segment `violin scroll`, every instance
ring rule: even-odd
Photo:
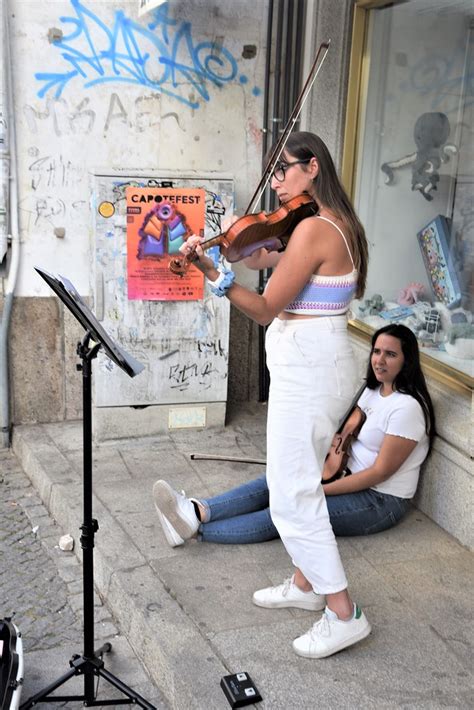
[[[326,457],[322,475],[322,485],[326,484],[343,477],[351,474],[350,470],[346,468],[349,457],[351,444],[357,438],[366,419],[366,415],[360,407],[356,405],[352,410],[346,420],[342,428],[334,435],[329,452]]]
[[[170,259],[169,264],[169,270],[174,274],[183,277],[187,272],[190,265],[195,261],[197,261],[198,257],[197,253],[195,248],[192,248],[187,254],[183,254],[179,256],[176,256]]]
[[[172,258],[169,263],[169,270],[176,275],[183,277],[192,263],[198,260],[198,257],[195,246],[188,253],[181,256]],[[229,245],[226,238],[227,234],[221,234],[198,244],[202,249],[206,250],[214,246],[220,246],[225,256],[225,248]]]
[[[182,258],[174,257],[169,261],[169,270],[174,274],[178,276],[182,277],[186,274],[189,264],[192,262],[184,256]]]

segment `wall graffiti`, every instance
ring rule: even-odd
[[[238,69],[236,59],[222,44],[210,41],[194,42],[191,22],[176,20],[168,16],[168,2],[154,11],[153,21],[144,26],[126,16],[122,9],[115,12],[113,27],[109,28],[92,9],[80,0],[70,0],[75,16],[61,16],[59,21],[70,30],[53,42],[52,47],[60,52],[65,68],[61,72],[35,72],[35,79],[42,84],[37,95],[41,98],[52,95],[58,100],[66,88],[80,81],[85,89],[104,84],[135,84],[150,88],[168,96],[193,109],[199,109],[200,99],[206,102],[210,100],[209,85],[221,88],[236,78]],[[240,83],[245,83],[246,77],[239,76]]]
[[[27,228],[37,227],[43,223],[54,228],[59,225],[59,220],[63,220],[66,213],[66,206],[63,200],[51,195],[45,195],[47,196],[35,198],[33,197],[28,197],[20,201],[19,206],[20,210],[27,216]]]
[[[113,92],[110,98],[108,110],[103,132],[107,132],[114,121],[118,121],[126,125],[130,125],[134,122],[137,132],[143,132],[147,129],[152,127],[160,122],[159,118],[154,117],[153,105],[160,97],[156,93],[149,96],[140,96],[135,99],[134,112],[134,121],[130,120],[128,111],[124,105],[124,100]]]
[[[35,221],[36,226],[40,221],[44,221],[54,226],[54,218],[59,217],[64,215],[66,211],[66,207],[63,200],[48,195],[47,197],[38,199],[35,205],[35,210],[36,214]]]
[[[214,339],[210,338],[205,340],[197,340],[197,349],[199,353],[209,353],[217,357],[223,357],[226,361],[228,356],[228,351],[224,346],[220,338]]]
[[[209,360],[199,365],[197,363],[177,364],[170,366],[168,376],[170,389],[179,389],[183,391],[189,388],[193,379],[205,389],[210,388],[212,384],[211,375],[218,370],[213,366],[213,362]]]
[[[28,167],[31,178],[30,186],[33,191],[37,191],[40,186],[42,189],[61,188],[70,188],[76,185],[82,174],[80,167],[74,166],[72,162],[61,155],[57,156],[49,156],[39,157],[32,162]]]
[[[55,136],[90,134],[97,123],[104,133],[108,132],[114,123],[121,123],[131,127],[135,126],[136,133],[141,133],[163,121],[167,118],[173,118],[181,129],[177,114],[170,112],[157,119],[155,105],[161,98],[156,92],[150,95],[141,95],[134,99],[131,105],[128,97],[113,92],[110,96],[106,110],[105,118],[100,119],[100,112],[105,109],[106,104],[101,102],[99,111],[95,110],[89,97],[84,98],[76,105],[72,105],[64,97],[56,98],[48,97],[45,102],[45,107],[42,111],[28,104],[24,108],[24,114],[29,129],[32,134],[38,134],[40,121],[51,121]]]
[[[472,59],[463,72],[464,60],[464,50],[459,50],[450,57],[432,54],[426,56],[419,60],[411,70],[409,81],[402,82],[400,87],[402,91],[410,91],[415,92],[427,98],[431,97],[430,110],[435,111],[442,111],[447,114],[457,113],[459,109],[459,96],[465,94],[465,107],[472,105],[474,70]]]
[[[60,136],[66,133],[91,133],[96,117],[95,111],[88,108],[89,98],[84,98],[75,108],[70,109],[67,102],[62,98],[53,99],[47,98],[45,108],[42,112],[29,104],[24,107],[24,113],[28,127],[32,133],[38,134],[38,122],[51,119],[56,136]]]
[[[210,230],[212,234],[219,234],[221,230],[221,222],[226,210],[221,197],[212,191],[206,190],[206,208],[205,217],[206,227]]]

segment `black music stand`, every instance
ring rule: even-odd
[[[86,333],[82,341],[77,344],[77,353],[83,363],[77,365],[77,369],[82,372],[83,388],[83,522],[80,528],[82,533],[80,540],[83,551],[84,650],[82,655],[74,654],[69,662],[70,670],[21,705],[19,710],[26,710],[40,702],[83,701],[84,706],[136,704],[149,710],[157,710],[154,706],[105,669],[102,656],[113,647],[107,642],[99,650],[94,650],[94,603],[93,558],[94,536],[99,528],[97,520],[92,517],[92,399],[91,395],[92,361],[97,355],[101,347],[112,361],[130,376],[134,377],[143,370],[144,366],[120,348],[106,332],[86,305],[73,285],[67,278],[55,277],[43,270],[35,267],[35,269],[50,286],[63,303],[85,329]],[[94,685],[94,677],[102,677],[127,697],[116,700],[97,700]],[[49,695],[73,676],[84,675],[84,694],[72,696]]]

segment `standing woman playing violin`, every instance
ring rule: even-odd
[[[270,493],[270,509],[273,522],[293,563],[310,583],[322,609],[326,605],[323,617],[305,634],[292,642],[296,654],[312,658],[326,657],[366,637],[370,632],[370,626],[363,612],[352,602],[334,534],[329,519],[324,492],[320,482],[324,460],[339,419],[349,404],[355,388],[354,362],[347,332],[347,313],[352,298],[363,296],[367,270],[367,245],[364,230],[338,178],[333,161],[325,144],[318,136],[307,132],[297,132],[290,135],[279,161],[273,171],[271,185],[282,203],[307,192],[318,205],[317,215],[303,219],[294,228],[284,253],[273,253],[260,248],[244,261],[248,267],[258,269],[270,267],[274,269],[262,296],[235,283],[235,275],[227,269],[218,270],[199,246],[201,238],[191,236],[181,248],[184,255],[195,249],[198,260],[193,263],[205,274],[215,295],[227,297],[234,306],[261,325],[271,324],[266,333],[267,363],[270,375],[267,429],[267,480]]]

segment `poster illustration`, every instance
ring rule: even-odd
[[[194,234],[204,235],[205,211],[205,190],[198,188],[168,188],[128,187],[126,191],[127,211],[127,256],[128,300],[152,300],[169,301],[198,300],[203,297],[204,281],[203,274],[191,264],[183,278],[173,274],[168,267],[171,258],[179,254],[179,249],[189,235]]]

